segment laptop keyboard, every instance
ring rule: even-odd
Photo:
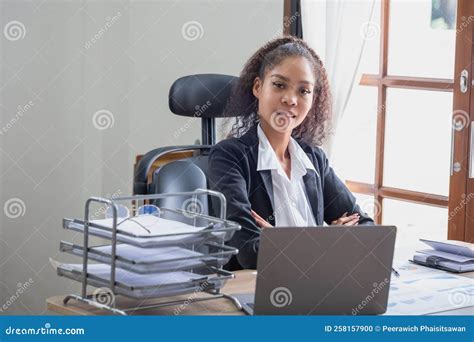
[[[254,303],[246,303],[247,306],[253,310],[254,308]]]

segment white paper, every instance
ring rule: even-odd
[[[128,236],[123,234],[117,234],[117,241],[142,247],[162,246],[173,243],[172,244],[184,243],[200,241],[203,237],[197,237],[194,235],[189,234],[173,236],[155,237],[148,238],[142,237],[141,238]],[[107,230],[91,227],[89,227],[90,234],[104,238],[111,239],[112,235],[112,232]],[[68,225],[68,229],[71,229],[83,233],[84,227],[82,224],[72,223]]]
[[[195,257],[203,256],[203,254],[198,252],[183,248],[177,247],[144,248],[142,248],[126,244],[118,244],[116,250],[116,255],[125,259],[133,261],[137,263],[141,262],[154,263],[180,258]],[[111,244],[106,246],[95,247],[91,249],[110,255],[111,253]]]
[[[196,227],[180,222],[156,217],[152,215],[141,215],[144,216],[152,216],[145,219],[141,219],[137,222],[149,224],[148,229],[150,233],[135,223],[125,225],[126,221],[118,227],[120,229],[117,235],[117,241],[138,246],[143,247],[161,246],[169,244],[196,242],[203,239],[204,235],[185,234],[188,233],[194,233],[202,231],[208,227]],[[96,228],[89,225],[89,232],[93,235],[110,239],[112,238],[112,219],[91,220],[93,224],[99,224],[111,229]],[[83,222],[68,222],[67,229],[83,232],[84,228]],[[174,234],[180,233],[180,235],[164,236],[171,233]],[[220,233],[214,233],[217,238]],[[127,232],[127,234],[120,234],[120,232]],[[130,236],[129,233],[137,235]]]
[[[152,274],[139,274],[131,272],[118,268],[116,268],[115,281],[124,285],[134,287],[157,286],[163,286],[189,282],[192,280],[205,279],[208,277],[201,275],[182,271],[162,273]],[[110,280],[110,265],[102,264],[88,264],[87,273],[95,276],[105,281]],[[82,264],[61,264],[60,268],[73,271],[82,272],[83,266]]]
[[[456,309],[463,307],[474,306],[474,280],[471,278],[429,268],[403,261],[404,262],[394,262],[394,266],[400,274],[400,277],[392,277],[391,280],[388,305],[386,315],[420,315]]]
[[[197,227],[184,223],[157,217],[153,215],[140,215],[127,219],[119,218],[117,222],[118,224],[117,228],[120,232],[124,232],[137,237],[145,237],[147,236],[188,233],[194,233],[207,228],[205,227]],[[106,219],[93,220],[90,222],[113,229],[113,218],[108,218]]]

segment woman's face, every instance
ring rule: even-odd
[[[262,126],[272,130],[276,133],[287,134],[291,134],[292,130],[303,122],[312,106],[313,100],[313,91],[315,79],[312,67],[309,61],[305,57],[296,56],[286,58],[282,62],[272,69],[266,71],[265,75],[263,80],[258,77],[254,78],[253,93],[258,100],[258,109]]]

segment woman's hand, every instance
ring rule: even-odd
[[[347,211],[342,217],[332,222],[331,225],[346,225],[350,226],[357,225],[360,217],[358,213],[353,214],[349,216],[347,216]],[[253,210],[251,210],[252,217],[256,220],[257,224],[262,228],[268,228],[273,227],[270,223],[265,220]]]
[[[262,228],[268,228],[273,227],[270,223],[265,220],[255,212],[256,211],[251,210],[252,217],[256,220],[257,224]]]
[[[354,225],[358,225],[359,219],[360,217],[358,213],[353,214],[349,216],[347,216],[347,212],[343,214],[343,216],[338,219],[331,222],[331,225],[346,225],[350,226]]]

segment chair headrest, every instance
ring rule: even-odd
[[[169,92],[169,108],[173,113],[181,116],[185,116],[205,118],[210,118],[223,117],[225,105],[230,97],[233,85],[237,83],[238,77],[228,75],[216,74],[197,74],[183,77],[176,80],[172,85]]]

